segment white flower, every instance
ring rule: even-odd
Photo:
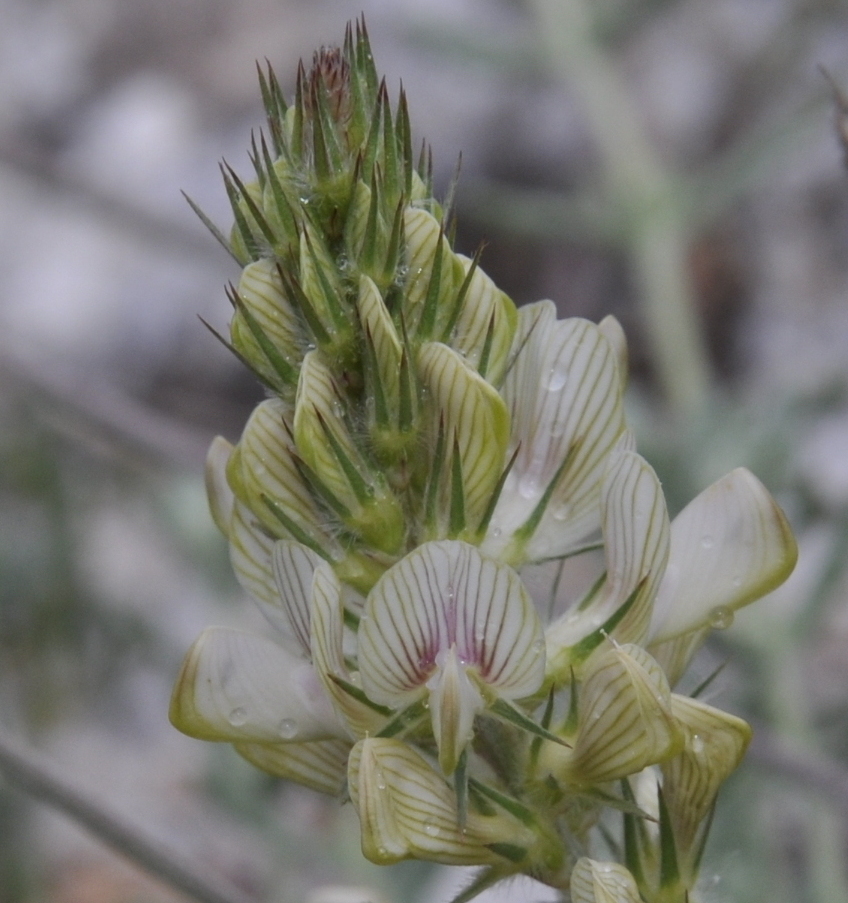
[[[602,485],[600,515],[608,569],[603,581],[587,603],[559,618],[547,629],[548,671],[554,681],[563,682],[607,634],[619,642],[641,642],[663,666],[673,685],[679,678],[698,647],[712,627],[727,627],[736,609],[760,597],[783,582],[794,567],[798,550],[784,515],[762,484],[748,470],[738,469],[703,491],[670,524],[659,482],[650,466],[636,453],[620,447],[609,457]]]
[[[556,320],[556,307],[549,300],[521,308],[513,347],[518,350],[500,390],[510,412],[510,453],[517,456],[505,482],[482,546],[484,551],[515,564],[567,554],[598,527],[598,496],[605,460],[625,428],[622,403],[623,381],[618,362],[622,349],[613,348],[620,333],[609,324],[605,329],[579,318]]]
[[[452,773],[473,732],[473,720],[495,698],[518,700],[537,692],[544,677],[544,646],[542,628],[530,598],[517,574],[511,568],[482,555],[475,547],[458,541],[439,541],[421,545],[386,572],[367,596],[359,631],[359,665],[363,689],[372,700],[398,710],[424,698],[428,701],[440,763],[445,773]]]

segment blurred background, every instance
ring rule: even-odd
[[[796,574],[778,593],[746,610],[705,649],[696,667],[705,674],[724,661],[712,700],[754,722],[757,737],[747,761],[723,791],[704,870],[704,900],[743,903],[848,903],[848,80],[848,6],[844,0],[265,0],[0,0],[0,727],[0,736],[140,834],[154,838],[213,883],[238,888],[246,900],[299,903],[322,884],[368,884],[390,901],[437,902],[451,891],[442,872],[419,863],[378,870],[361,860],[352,810],[264,776],[226,749],[184,738],[166,722],[170,689],[184,651],[209,623],[261,626],[231,577],[225,546],[207,512],[202,483],[204,449],[217,432],[234,441],[262,390],[200,324],[198,314],[221,330],[229,316],[223,286],[238,273],[180,196],[183,189],[219,224],[228,226],[228,207],[216,164],[223,157],[245,176],[250,131],[263,125],[254,61],[268,59],[291,91],[298,59],[342,39],[346,22],[364,10],[379,70],[408,90],[414,134],[433,144],[438,184],[446,191],[461,150],[458,250],[470,254],[485,239],[484,268],[517,303],[552,297],[564,315],[620,318],[631,348],[630,416],[642,451],[659,471],[672,512],[737,464],[753,469],[785,506],[802,550]],[[0,766],[0,903],[163,903],[183,899],[23,790],[21,774]],[[512,889],[513,900],[545,900],[543,891]]]

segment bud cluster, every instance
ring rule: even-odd
[[[231,742],[242,756],[268,772],[350,800],[360,816],[363,854],[384,864],[410,857],[485,867],[463,900],[504,876],[524,872],[564,891],[576,903],[611,901],[683,902],[694,884],[716,791],[742,758],[750,734],[745,722],[671,690],[709,631],[784,580],[794,565],[795,543],[779,508],[752,474],[738,469],[705,491],[670,524],[659,482],[626,428],[623,410],[627,346],[617,321],[558,320],[551,301],[517,308],[472,259],[454,252],[445,212],[432,195],[432,168],[426,144],[416,158],[404,93],[393,111],[385,82],[378,80],[364,24],[348,28],[343,48],[318,52],[309,71],[300,65],[294,101],[287,104],[271,69],[259,76],[269,129],[251,147],[256,179],[245,184],[229,167],[223,173],[235,220],[229,240],[216,233],[244,269],[229,293],[234,309],[227,344],[270,389],[234,447],[218,438],[210,450],[206,477],[212,513],[229,542],[235,574],[277,631],[273,638],[217,627],[203,632],[186,658],[172,698],[171,720],[192,737]],[[605,564],[592,588],[557,617],[548,617],[520,577],[522,566],[581,554],[601,548]]]

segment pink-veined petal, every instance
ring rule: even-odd
[[[521,580],[511,568],[482,555],[475,547],[458,541],[442,541],[423,544],[388,570],[368,595],[359,632],[359,663],[364,689],[373,700],[397,707],[417,696],[436,667],[437,654],[454,646],[460,661],[474,669],[481,681],[506,698],[520,699],[538,690],[544,675],[544,647],[541,624]]]

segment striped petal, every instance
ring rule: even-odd
[[[262,258],[247,265],[243,270],[239,281],[237,295],[244,309],[237,309],[231,322],[231,336],[234,347],[259,370],[260,374],[272,385],[279,383],[281,375],[260,345],[254,331],[258,327],[267,338],[285,363],[283,368],[287,373],[295,374],[302,355],[299,349],[302,342],[302,335],[297,316],[285,295],[275,259]],[[253,319],[253,330],[248,323],[248,317]]]
[[[585,786],[608,782],[633,774],[674,754],[680,747],[682,737],[671,710],[671,693],[662,669],[641,647],[630,644],[611,648],[590,660],[590,671],[579,690],[579,713],[577,734],[567,771],[571,782]]]
[[[538,840],[522,823],[504,813],[488,816],[469,811],[465,825],[461,829],[454,790],[423,756],[408,744],[391,739],[371,738],[359,742],[351,752],[348,776],[351,799],[360,817],[363,854],[374,863],[387,864],[413,857],[449,864],[491,864],[503,866],[507,861],[486,845],[502,843],[531,848]]]
[[[438,221],[432,214],[421,208],[407,207],[404,213],[404,222],[407,270],[409,275],[405,286],[404,312],[407,328],[412,336],[418,333],[431,285],[434,267],[437,257],[437,250],[440,243],[441,271],[436,299],[436,313],[435,330],[422,338],[426,339],[441,334],[442,319],[448,315],[450,308],[449,302],[458,286],[457,275],[461,280],[461,270]]]
[[[467,365],[455,351],[440,343],[425,343],[419,351],[418,364],[421,381],[428,393],[429,425],[433,448],[440,428],[444,431],[446,452],[450,456],[455,445],[458,450],[462,473],[465,520],[472,530],[480,523],[503,468],[509,433],[509,417],[503,401],[494,388]],[[442,482],[445,488],[444,499],[449,499],[450,479],[448,475]],[[449,502],[443,501],[443,510],[450,510]]]
[[[351,747],[351,742],[344,740],[331,739],[278,744],[237,743],[234,748],[246,760],[260,769],[274,776],[299,783],[317,791],[336,796],[341,794],[346,780],[347,762]]]
[[[273,548],[271,558],[271,565],[283,612],[288,620],[288,631],[297,641],[305,658],[311,657],[311,647],[310,612],[314,571],[323,561],[319,556],[302,545],[289,541],[278,541]]]
[[[399,375],[402,352],[402,345],[392,320],[377,286],[368,276],[362,276],[359,283],[358,310],[363,329],[367,332],[373,345],[377,373],[372,377],[378,380],[387,410],[394,413],[396,423],[400,392]]]
[[[372,545],[384,552],[395,553],[403,540],[405,529],[403,512],[398,501],[388,488],[382,474],[369,466],[354,442],[345,420],[343,400],[332,373],[322,354],[312,350],[305,356],[301,370],[297,393],[293,430],[298,453],[323,484],[334,508],[343,522]]]
[[[296,465],[291,436],[291,408],[277,399],[269,399],[258,405],[249,420],[228,466],[228,478],[237,497],[249,507],[268,532],[279,538],[300,539],[303,535],[319,547],[330,545],[321,527],[324,517],[317,506]],[[275,507],[294,528],[288,530],[280,518],[268,504],[269,499]]]
[[[455,541],[425,543],[387,571],[368,595],[359,631],[359,664],[363,687],[372,700],[398,709],[429,692],[435,738],[447,744],[439,753],[448,771],[452,771],[459,753],[469,740],[474,716],[484,707],[481,692],[516,700],[536,692],[544,676],[544,648],[541,625],[531,600],[517,574],[508,567],[481,555],[475,547]]]
[[[226,478],[226,467],[233,449],[233,445],[219,435],[213,440],[207,453],[205,469],[205,484],[210,510],[214,523],[225,536],[229,535],[230,526],[235,498]]]
[[[577,861],[571,874],[570,889],[572,903],[638,903],[642,900],[633,876],[623,865],[611,862],[600,862],[584,857]]]
[[[607,576],[594,601],[579,611],[567,613],[547,629],[548,671],[557,679],[567,678],[572,663],[571,648],[602,625],[633,596],[628,610],[611,634],[619,642],[641,642],[647,633],[651,616],[652,602],[669,554],[669,523],[661,486],[652,468],[635,452],[617,449],[611,457],[601,490],[601,520],[607,564]],[[624,440],[621,447],[626,448],[629,443]]]
[[[195,642],[185,659],[172,696],[170,715],[172,723],[185,733],[200,739],[259,742],[300,741],[345,737],[345,731],[334,711],[312,666],[266,638],[246,632],[224,628],[208,628]]]
[[[473,367],[479,371],[483,365],[481,375],[494,385],[499,385],[504,375],[517,323],[517,311],[511,299],[495,285],[492,279],[477,267],[471,277],[459,316],[449,343]],[[457,255],[466,277],[473,262],[468,257]]]
[[[234,505],[230,529],[230,558],[237,579],[242,588],[253,598],[273,626],[286,636],[289,631],[289,621],[280,608],[280,599],[273,572],[271,558],[275,540],[268,536],[248,507],[237,500]]]
[[[739,765],[750,741],[752,732],[750,726],[743,720],[691,698],[672,695],[672,712],[684,730],[686,740],[683,751],[662,764],[663,793],[674,828],[674,835],[679,851],[690,851],[695,843],[699,827],[710,811],[720,786]]]
[[[345,660],[344,647],[344,609],[341,583],[329,565],[321,564],[314,571],[311,589],[311,654],[315,669],[323,683],[326,692],[337,710],[343,717],[353,735],[359,737],[379,731],[387,719],[345,689],[345,685],[359,688],[358,675],[350,672]]]
[[[668,565],[656,597],[651,628],[651,641],[659,643],[713,624],[727,626],[734,610],[759,598],[782,583],[791,572],[797,559],[797,546],[782,511],[762,484],[747,469],[739,468],[715,483],[694,499],[673,521],[671,529],[671,548]]]
[[[606,457],[624,428],[621,385],[615,351],[602,331],[591,322],[575,318],[557,321],[555,308],[551,302],[542,302],[520,309],[515,345],[519,350],[501,390],[511,416],[511,446],[519,450],[490,524],[484,550],[501,553],[512,545],[508,558],[523,561],[563,555],[598,526],[597,500]],[[531,534],[515,546],[512,535],[528,522],[566,459],[565,470],[560,474],[541,519]]]

